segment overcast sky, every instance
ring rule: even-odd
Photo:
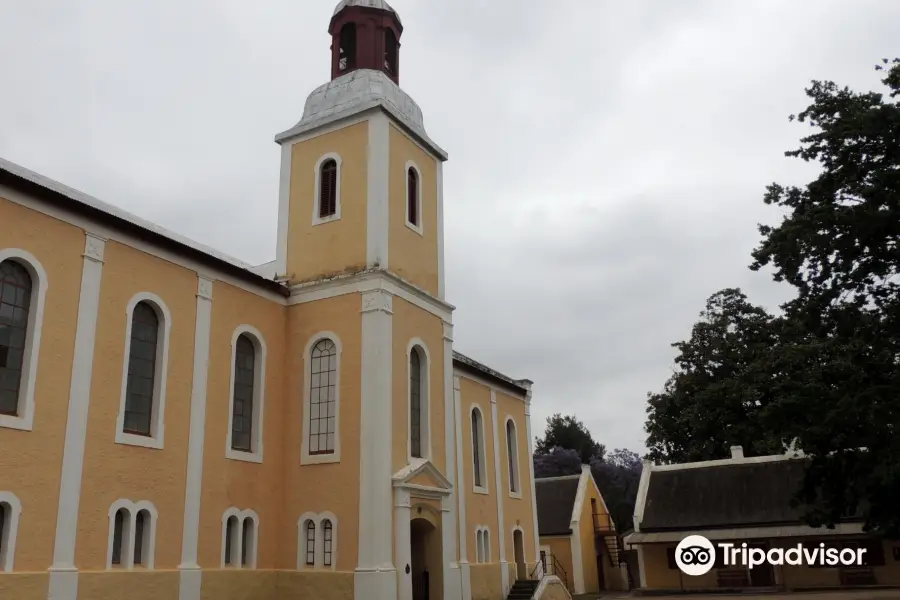
[[[394,0],[405,27],[401,42],[401,85],[423,108],[427,133],[451,155],[444,174],[448,300],[455,305],[455,348],[512,376],[535,381],[532,424],[537,435],[552,412],[573,413],[583,420],[600,443],[643,451],[646,393],[659,390],[672,370],[672,342],[686,338],[707,296],[724,287],[741,287],[757,302],[774,309],[789,292],[746,268],[757,240],[756,223],[779,218],[760,201],[767,182],[807,182],[815,169],[783,156],[807,129],[786,119],[807,105],[803,90],[811,78],[829,79],[864,90],[877,86],[876,60],[900,55],[900,1],[681,1]],[[0,0],[0,155],[254,265],[274,259],[279,155],[273,136],[299,122],[307,94],[330,77],[328,23],[335,3],[330,0],[156,0],[147,3],[112,0]]]

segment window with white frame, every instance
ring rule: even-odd
[[[139,567],[150,569],[154,568],[155,541],[157,513],[152,503],[146,501],[134,502],[127,500],[118,500],[111,506],[109,515],[110,525],[108,548],[107,568],[114,568],[118,567],[128,569]]]
[[[489,529],[484,526],[478,526],[476,529],[476,563],[490,563],[490,540]]]
[[[21,512],[21,504],[18,498],[10,492],[0,491],[0,572],[9,572],[13,571],[19,519]]]
[[[410,345],[408,352],[409,367],[408,371],[409,383],[409,453],[411,458],[430,458],[429,425],[429,363],[428,354],[420,340],[414,340]]]
[[[314,203],[313,226],[339,219],[341,215],[341,157],[335,153],[328,153],[319,159],[315,168],[315,198]]]
[[[230,508],[223,514],[222,545],[222,557],[221,561],[222,567],[245,568],[256,568],[257,564],[259,517],[253,510],[239,510],[235,508]]]
[[[140,293],[131,300],[126,311],[127,321],[125,355],[121,397],[116,442],[156,448],[163,448],[164,418],[169,335],[171,323],[169,310],[160,298],[151,293]]]
[[[516,426],[512,418],[508,418],[506,424],[507,451],[508,465],[509,491],[513,495],[519,495],[521,494],[518,464],[518,456],[517,433]]]
[[[409,161],[406,166],[406,226],[420,234],[423,234],[422,203],[422,182],[421,173],[416,165]]]
[[[253,462],[261,462],[263,446],[262,441],[266,348],[262,335],[253,327],[243,325],[236,330],[233,338],[232,349],[231,402],[229,416],[229,427],[226,454],[228,458]]]
[[[487,489],[487,481],[485,449],[484,426],[482,412],[478,406],[473,406],[471,412],[471,432],[472,446],[473,468],[473,477],[474,487],[476,492],[486,493]]]
[[[310,338],[304,353],[305,368],[303,426],[303,440],[301,460],[302,464],[333,463],[340,461],[340,368],[341,346],[339,338],[332,332],[320,332]]]
[[[337,539],[337,520],[333,513],[327,512],[316,514],[307,512],[298,519],[298,546],[297,569],[317,568],[334,569],[336,565]]]
[[[0,250],[0,427],[31,431],[34,417],[34,394],[47,282],[47,276],[42,266],[31,254],[23,250],[9,248]]]

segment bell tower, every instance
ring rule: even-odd
[[[329,32],[332,38],[331,52],[332,56],[331,78],[333,80],[357,69],[370,69],[383,72],[395,83],[399,84],[399,42],[403,29],[398,14],[383,0],[343,0],[336,8],[329,25]]]

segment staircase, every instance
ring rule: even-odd
[[[530,600],[533,596],[540,582],[539,580],[517,580],[512,587],[507,597],[507,600]]]

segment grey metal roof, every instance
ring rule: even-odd
[[[539,535],[566,535],[572,532],[570,524],[579,482],[580,474],[568,476],[544,478],[535,478],[535,487]]]
[[[807,459],[787,459],[767,462],[751,462],[668,470],[651,470],[643,516],[640,528],[642,532],[727,527],[742,527],[800,523],[801,511],[791,507],[791,500],[802,485]]]
[[[384,0],[341,0],[335,8],[333,15],[336,15],[345,8],[358,6],[393,12],[397,16],[397,20],[400,20],[399,14]]]
[[[527,392],[533,382],[527,379],[517,380],[501,373],[461,353],[453,351],[453,359],[457,365],[465,366],[491,378],[507,384],[508,385],[523,393]]]

